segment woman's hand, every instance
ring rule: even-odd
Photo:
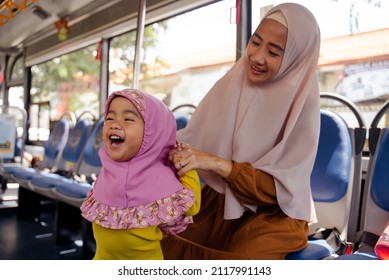
[[[232,169],[232,161],[226,160],[215,156],[195,148],[185,143],[179,143],[169,152],[169,160],[173,163],[175,167],[178,171],[178,175],[181,176],[186,172],[193,169],[197,170],[201,170],[212,171],[218,174],[223,177],[228,177]]]

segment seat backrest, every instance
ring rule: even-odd
[[[186,114],[175,114],[175,118],[177,126],[177,131],[186,127],[187,123],[188,123],[191,116],[192,115]]]
[[[177,131],[181,129],[185,128],[193,112],[196,108],[196,106],[191,104],[182,104],[172,109],[172,111],[174,114],[176,121],[177,127]]]
[[[75,125],[71,130],[65,146],[62,152],[62,155],[60,159],[58,164],[57,171],[75,171],[79,160],[84,148],[88,138],[92,130],[93,125],[93,121],[90,119],[79,119]]]
[[[318,152],[311,180],[313,196],[318,218],[318,223],[310,227],[311,234],[320,228],[330,229],[335,228],[339,231],[342,240],[355,243],[358,238],[357,233],[359,229],[359,215],[361,192],[362,186],[361,182],[362,174],[362,154],[366,136],[366,128],[362,117],[357,107],[350,101],[339,94],[329,93],[321,93],[320,95],[322,102],[325,98],[333,105],[321,110],[321,126]],[[342,107],[346,107],[357,121],[357,126],[354,126],[347,116],[347,121],[339,114],[332,111]]]
[[[102,131],[104,123],[104,119],[105,118],[101,117],[94,126],[93,130],[88,138],[86,145],[85,145],[83,153],[78,164],[77,173],[89,176],[93,174],[98,174],[102,166],[100,158],[98,154],[99,149],[103,146],[102,135]]]
[[[378,124],[382,117],[389,109],[389,101],[387,101],[374,118],[370,126],[369,133],[369,163],[367,171],[363,200],[361,221],[363,232],[362,237],[362,241],[371,241],[369,245],[374,246],[376,240],[380,235],[389,221],[389,144],[389,131],[388,127],[382,128],[378,128]],[[369,235],[369,239],[365,237]]]
[[[375,156],[371,159],[373,163],[368,170],[368,176],[371,176],[367,181],[368,185],[366,187],[368,191],[367,200],[365,206],[364,227],[364,231],[370,232],[379,236],[382,232],[389,221],[389,147],[389,129],[382,129]]]
[[[352,176],[352,170],[353,150],[351,137],[346,123],[340,116],[333,112],[325,110],[321,110],[321,126],[318,150],[311,178],[312,193],[318,219],[318,223],[311,226],[311,234],[320,228],[337,228],[342,235],[346,237],[352,189],[350,185]]]
[[[73,127],[75,122],[75,116],[71,113],[65,113],[55,125],[51,133],[50,134],[49,138],[44,147],[45,149],[43,158],[42,162],[40,166],[41,169],[48,169],[52,170],[57,168],[60,160],[62,156],[63,151],[67,142],[71,128]]]

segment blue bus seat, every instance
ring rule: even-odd
[[[365,185],[363,198],[362,213],[360,222],[362,226],[360,233],[359,245],[354,254],[337,257],[340,260],[374,260],[378,259],[374,251],[374,247],[379,237],[385,228],[389,220],[389,174],[388,170],[389,162],[389,131],[388,127],[384,128],[377,128],[378,124],[382,117],[389,109],[389,101],[387,101],[374,117],[369,129],[369,154],[370,156]]]
[[[186,127],[187,123],[188,123],[191,116],[192,115],[184,114],[174,114],[176,121],[177,127],[177,131]]]
[[[296,252],[290,253],[286,256],[286,260],[321,260],[329,257],[333,254],[333,250],[324,239],[319,239],[317,240],[309,240],[306,248],[302,250]]]
[[[178,106],[177,106],[171,110],[173,113],[175,117],[177,126],[177,131],[181,129],[185,128],[193,112],[196,108],[196,106],[191,104],[182,104]]]
[[[51,198],[51,193],[50,189],[52,188],[54,183],[58,180],[72,176],[75,171],[83,151],[88,138],[92,130],[93,120],[87,119],[79,119],[74,127],[71,131],[56,169],[49,172],[41,172],[37,174],[27,182],[28,187],[33,191]]]
[[[88,192],[92,187],[93,183],[93,179],[97,176],[102,166],[98,153],[99,150],[103,144],[102,137],[102,132],[104,121],[103,116],[96,124],[85,146],[77,172],[80,177],[86,177],[84,182],[73,179],[66,179],[54,181],[52,190],[54,198],[61,201],[79,208]]]
[[[312,194],[317,215],[318,223],[310,225],[310,234],[308,238],[308,246],[303,250],[289,254],[286,259],[294,260],[329,259],[335,257],[339,254],[351,253],[347,249],[352,248],[353,240],[354,232],[350,232],[350,222],[358,223],[352,219],[357,219],[352,212],[354,208],[360,206],[353,201],[356,187],[359,191],[360,186],[362,150],[361,143],[363,143],[365,138],[365,127],[359,113],[355,108],[353,104],[341,97],[342,103],[352,107],[352,111],[356,114],[362,133],[356,129],[350,128],[341,116],[332,111],[321,109],[321,124],[318,150],[314,166],[311,177],[311,182]],[[333,232],[338,239],[335,245],[340,244],[339,249],[335,247],[331,240],[326,241],[325,237],[319,238],[315,237],[323,230]],[[340,98],[331,94],[321,94],[321,98]]]
[[[44,170],[55,170],[60,160],[64,148],[68,139],[71,128],[74,126],[74,115],[71,113],[65,113],[61,118],[56,124],[44,148],[44,154],[42,162],[40,166],[40,171],[34,168],[20,167],[12,167],[7,170],[13,180],[17,182],[20,186],[28,189],[28,181],[41,171]]]
[[[104,121],[103,116],[95,126],[86,144],[77,172],[80,178],[85,180],[67,179],[56,180],[52,189],[53,198],[57,199],[56,228],[55,232],[56,240],[68,241],[73,242],[81,237],[84,254],[93,256],[95,245],[90,223],[81,217],[80,206],[85,199],[88,193],[93,186],[93,183],[101,169],[102,165],[98,152],[103,144],[102,137],[102,133]]]
[[[343,226],[347,217],[345,202],[345,194],[347,193],[350,175],[350,169],[352,157],[351,146],[351,141],[346,123],[335,113],[325,110],[321,110],[321,124],[319,144],[314,166],[311,177],[311,182],[312,194],[316,210],[319,223],[311,226],[311,233],[317,229],[323,227],[328,228],[337,227],[339,228]],[[288,255],[287,259],[305,259],[309,260],[314,259],[321,259],[329,257],[334,253],[333,249],[329,246],[323,238],[318,240],[308,240],[308,247],[300,251]],[[327,211],[336,208],[337,212]],[[318,203],[322,204],[318,208]],[[333,213],[337,213],[336,218]],[[325,216],[330,215],[330,217]]]
[[[321,115],[321,134],[319,142],[319,147],[311,177],[312,194],[317,214],[318,223],[310,226],[311,234],[322,228],[329,229],[336,228],[341,234],[343,239],[346,239],[348,221],[352,186],[349,185],[352,180],[352,163],[353,157],[352,146],[352,142],[347,125],[342,118],[335,113],[330,111],[322,110]]]

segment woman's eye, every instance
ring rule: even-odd
[[[253,40],[252,43],[253,45],[258,46],[260,45],[260,43]]]

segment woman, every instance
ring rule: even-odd
[[[320,31],[313,15],[304,7],[298,4],[286,3],[272,8],[264,18],[250,39],[245,53],[229,72],[216,83],[197,108],[188,125],[178,136],[178,140],[190,144],[180,145],[171,151],[170,158],[181,175],[192,169],[197,169],[200,176],[206,184],[202,192],[202,206],[192,225],[182,234],[164,238],[162,243],[165,259],[283,259],[289,253],[306,247],[309,223],[317,221],[310,188],[310,179],[318,144],[320,120],[319,92],[316,71],[320,46]]]

